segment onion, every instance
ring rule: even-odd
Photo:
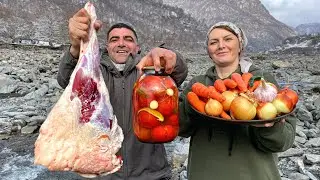
[[[230,108],[230,112],[231,116],[235,119],[242,120],[252,120],[256,115],[256,109],[257,103],[253,100],[251,99],[247,96],[242,93],[240,93],[240,96],[236,97],[232,102]]]
[[[286,94],[292,101],[294,107],[297,103],[299,98],[297,93],[296,92],[292,90],[287,87],[286,87],[278,92],[280,93],[278,94]]]
[[[218,101],[214,99],[212,99],[210,98],[206,104],[205,106],[205,110],[206,114],[207,114],[211,116],[218,116],[222,113],[223,109],[223,108],[222,104]]]
[[[156,100],[152,100],[149,105],[150,108],[153,109],[157,109],[158,107],[158,102]]]
[[[272,102],[273,100],[277,95],[277,88],[271,83],[267,83],[262,77],[261,79],[261,83],[258,88],[254,91],[254,95],[256,99],[260,102]]]
[[[222,94],[226,99],[222,102],[223,110],[227,112],[228,111],[229,111],[231,103],[234,99],[234,98],[238,96],[239,95],[235,92],[231,91],[224,91]]]
[[[278,113],[276,107],[270,102],[266,102],[268,103],[263,103],[259,104],[259,106],[257,108],[257,115],[259,119],[263,120],[267,120],[272,119],[276,117]]]
[[[285,94],[283,93],[279,94],[278,94],[274,100],[273,99],[272,103],[276,108],[279,114],[280,113],[288,113],[292,111],[293,110],[294,106],[291,99]]]

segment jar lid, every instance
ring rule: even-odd
[[[158,75],[168,75],[165,73],[165,69],[164,67],[160,67],[160,70],[159,71],[155,71],[155,67],[153,66],[145,66],[144,68],[143,66],[143,71],[145,74]]]

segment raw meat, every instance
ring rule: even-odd
[[[76,67],[71,76],[69,84],[49,114],[47,118],[40,128],[40,133],[35,144],[35,164],[46,166],[49,170],[58,171],[74,171],[86,177],[94,177],[98,175],[106,175],[117,171],[122,165],[121,157],[117,157],[116,154],[120,148],[124,137],[121,128],[117,123],[109,98],[109,94],[100,70],[100,60],[99,47],[96,34],[92,22],[89,33],[89,43],[81,43],[80,57]],[[84,6],[91,17],[91,22],[96,21],[96,15],[94,6],[89,2]]]

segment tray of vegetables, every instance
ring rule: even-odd
[[[299,98],[297,93],[288,87],[286,87],[279,89],[273,84],[267,81],[262,77],[256,77],[249,73],[243,73],[242,75],[238,73],[233,73],[229,79],[217,79],[213,85],[207,86],[198,82],[193,84],[190,92],[188,92],[187,97],[189,103],[193,109],[206,119],[211,120],[242,124],[261,124],[278,121],[295,112],[297,103]]]

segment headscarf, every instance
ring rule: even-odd
[[[214,29],[220,26],[226,26],[233,30],[234,32],[237,36],[239,40],[240,44],[240,50],[243,51],[246,46],[248,41],[246,36],[242,29],[240,28],[236,25],[230,22],[222,21],[223,22],[219,22],[211,26],[207,34],[206,43],[208,42],[209,35],[213,29]]]
[[[240,44],[240,60],[239,63],[241,70],[241,72],[248,72],[250,67],[253,63],[251,59],[247,57],[242,57],[241,55],[244,53],[242,53],[248,42],[247,38],[243,30],[234,24],[230,22],[222,21],[223,22],[219,22],[211,26],[208,32],[207,33],[206,44],[207,44],[209,39],[209,35],[213,29],[214,29],[221,26],[225,26],[230,28],[236,34]]]

